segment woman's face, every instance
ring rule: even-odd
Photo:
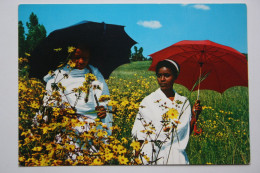
[[[165,91],[167,90],[171,90],[173,89],[174,79],[175,81],[175,76],[173,76],[171,69],[170,69],[166,67],[161,67],[158,71],[157,76],[157,80],[159,85],[161,89],[161,90]]]
[[[90,54],[88,50],[84,50],[84,51],[80,49],[76,49],[75,53],[72,57],[71,59],[73,63],[74,62],[76,64],[75,68],[82,70],[83,69],[88,65],[90,58]]]

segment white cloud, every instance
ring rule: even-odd
[[[201,4],[197,4],[197,5],[192,6],[197,9],[204,10],[210,10],[210,7],[206,5]]]
[[[151,21],[153,20],[149,21],[141,21],[141,20],[137,22],[137,24],[142,26],[145,27],[155,29],[161,28],[162,26],[160,22],[158,21]]]

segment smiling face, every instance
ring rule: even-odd
[[[78,48],[75,50],[75,54],[71,57],[72,62],[73,62],[77,65],[74,67],[81,70],[83,69],[88,65],[90,58],[90,54],[89,50],[82,50]]]
[[[171,91],[173,90],[173,86],[175,78],[175,76],[173,74],[171,69],[166,67],[162,67],[158,70],[157,75],[157,80],[160,87],[162,91]]]

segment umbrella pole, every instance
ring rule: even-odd
[[[198,89],[197,100],[199,100],[200,88],[201,76],[201,72],[202,64],[200,64],[200,71],[199,80]]]
[[[202,130],[201,128],[198,132],[197,127],[197,116],[198,116],[196,111],[196,116],[194,124],[194,135],[200,134],[202,131]],[[198,91],[197,100],[199,100],[200,89],[199,91],[200,88],[201,76],[202,67],[203,63],[199,63],[200,65],[200,73],[199,78]]]

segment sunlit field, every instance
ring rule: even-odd
[[[202,90],[200,93],[200,98],[203,109],[198,121],[198,127],[202,129],[203,132],[199,135],[191,135],[189,143],[186,150],[191,164],[247,164],[250,162],[249,137],[249,113],[248,92],[248,88],[244,87],[233,87],[221,94],[214,91],[206,90]],[[155,73],[147,70],[152,62],[150,61],[145,61],[143,62],[135,62],[123,65],[113,72],[108,82],[111,93],[111,95],[115,97],[115,100],[126,97],[130,100],[136,97],[131,97],[131,95],[139,94],[142,96],[137,98],[136,102],[142,101],[142,98],[154,91],[159,87],[155,77]],[[174,89],[179,93],[189,98],[190,102],[194,103],[197,97],[197,92],[191,92],[181,85],[174,84]],[[130,126],[133,122],[123,122]],[[125,117],[132,117],[129,113]],[[130,131],[126,134],[130,137]]]
[[[147,70],[152,61],[133,62],[121,66],[115,70],[107,81],[109,87],[111,100],[108,105],[113,107],[113,131],[112,136],[106,137],[107,133],[97,128],[83,134],[74,134],[71,129],[82,124],[75,117],[69,116],[74,110],[68,107],[62,110],[50,110],[48,113],[50,121],[47,123],[40,120],[38,126],[33,125],[33,119],[41,107],[44,94],[44,85],[41,81],[34,79],[29,79],[26,72],[27,70],[27,59],[19,59],[19,67],[20,71],[19,76],[19,165],[24,166],[73,165],[116,165],[120,164],[129,165],[143,164],[134,153],[134,152],[140,149],[139,144],[134,141],[131,136],[131,130],[142,99],[158,88],[155,73]],[[244,87],[233,87],[221,94],[214,91],[204,90],[200,91],[200,98],[203,110],[198,120],[198,128],[202,129],[202,133],[197,135],[192,134],[186,150],[190,164],[249,164],[250,160],[249,117],[248,88]],[[91,141],[100,151],[94,154],[89,152],[89,146],[85,144],[80,145],[80,149],[83,154],[74,159],[69,159],[67,153],[75,154],[75,146],[68,142],[67,138],[72,138],[79,144],[83,141]],[[174,89],[180,94],[188,97],[191,103],[195,102],[197,92],[191,92],[184,87],[174,83]],[[54,142],[54,138],[59,134],[65,134],[61,143]],[[41,120],[45,115],[38,115]],[[96,126],[101,125],[97,122]],[[68,134],[73,137],[67,137]]]

